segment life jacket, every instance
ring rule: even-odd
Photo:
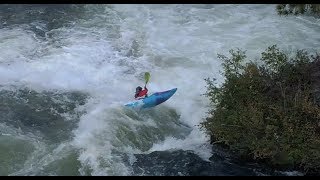
[[[146,95],[148,92],[148,90],[145,86],[145,89],[140,91],[140,92],[135,94],[135,98],[141,97]]]

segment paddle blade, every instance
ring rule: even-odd
[[[145,80],[146,84],[147,84],[150,78],[150,74],[151,73],[147,72],[145,74]]]

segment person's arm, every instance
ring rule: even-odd
[[[145,97],[148,97],[148,88],[147,90],[146,86],[145,84],[144,88],[146,92],[145,95]]]

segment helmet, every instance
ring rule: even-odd
[[[142,87],[138,86],[136,89],[136,92],[138,92],[142,90]]]

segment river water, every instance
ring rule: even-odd
[[[256,60],[260,57],[260,53],[273,44],[290,53],[300,49],[305,49],[313,53],[319,50],[320,42],[320,28],[318,19],[308,16],[278,16],[274,5],[253,4],[249,5],[239,4],[189,5],[144,5],[140,4],[122,5],[79,5],[4,5],[0,6],[0,169],[0,175],[94,175],[185,175],[296,175],[300,172],[270,171],[258,165],[251,165],[235,162],[222,151],[210,146],[209,139],[198,126],[206,116],[210,102],[202,94],[206,91],[204,78],[210,77],[222,82],[221,67],[217,54],[227,54],[230,49],[239,48],[245,50],[249,59]],[[144,72],[150,72],[151,76],[148,86],[149,94],[178,87],[176,94],[166,102],[151,109],[139,111],[124,108],[124,104],[133,100],[135,87],[144,85]]]

